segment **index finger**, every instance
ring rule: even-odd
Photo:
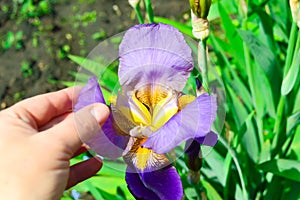
[[[16,117],[28,123],[36,128],[43,126],[53,118],[57,116],[61,115],[67,112],[71,111],[74,101],[76,101],[81,87],[75,86],[77,87],[72,87],[68,88],[55,92],[40,95],[30,98],[24,100],[7,109]]]

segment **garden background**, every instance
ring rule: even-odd
[[[175,165],[182,179],[186,199],[300,199],[300,93],[299,89],[300,45],[299,28],[293,20],[288,0],[234,0],[230,1],[214,0],[210,9],[209,18],[211,31],[208,41],[209,67],[214,68],[223,81],[226,100],[224,107],[226,112],[225,124],[220,134],[218,143],[203,160],[200,182],[193,184],[188,181],[189,170],[183,157],[178,159]],[[126,0],[7,0],[1,0],[0,5],[0,105],[3,109],[25,98],[38,94],[57,90],[73,84],[78,67],[91,50],[100,42],[139,23],[135,12]],[[125,168],[125,164],[104,162],[104,167],[96,176],[76,186],[65,192],[63,199],[133,199],[126,186],[123,172],[114,169],[113,165],[118,165],[114,168]],[[193,37],[192,33],[189,0],[153,0],[154,21],[171,24],[190,37]],[[141,12],[147,23],[151,14],[142,1]],[[71,160],[75,163],[86,158],[81,156]]]

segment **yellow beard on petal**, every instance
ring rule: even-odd
[[[124,159],[128,164],[132,164],[138,169],[142,171],[143,171],[147,168],[149,170],[156,170],[166,166],[170,164],[169,160],[168,159],[165,155],[156,153],[152,150],[147,148],[142,147],[142,144],[148,139],[144,138],[142,139],[135,139],[135,141],[131,148],[131,149],[125,156],[124,154]]]
[[[196,99],[196,97],[191,95],[182,95],[184,96],[180,96],[178,100],[178,109],[180,110],[184,109],[185,106],[189,104]]]
[[[149,149],[145,148],[139,147],[137,151],[136,152],[136,167],[141,170],[144,170],[146,168],[147,164],[148,161],[151,155],[151,154],[153,151]]]

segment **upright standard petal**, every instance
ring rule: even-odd
[[[151,135],[143,145],[145,147],[153,150],[157,153],[162,154],[168,152],[180,144],[180,143],[192,138],[204,137],[210,132],[211,126],[216,116],[217,107],[216,102],[216,97],[213,95],[209,95],[206,93],[198,97],[192,102],[189,104],[182,110],[171,118],[166,124]]]
[[[125,34],[119,49],[120,63],[118,74],[119,76],[120,84],[127,89],[132,90],[141,86],[142,85],[157,83],[163,85],[168,86],[175,90],[180,91],[184,88],[187,79],[193,67],[193,60],[190,47],[187,45],[182,34],[176,29],[169,25],[161,24],[144,24],[135,26],[128,30]]]
[[[126,180],[128,187],[131,192],[137,199],[150,200],[181,200],[183,196],[183,190],[181,181],[179,176],[176,170],[173,166],[169,166],[162,169],[150,172],[140,173],[130,173],[131,170],[127,170],[126,175]]]
[[[101,156],[110,158],[114,159],[120,157],[127,145],[129,137],[123,136],[117,133],[114,126],[113,121],[113,117],[111,113],[108,119],[103,125],[101,130],[95,135],[91,138],[87,138],[83,137],[80,133],[78,133],[83,143],[85,143],[93,150]],[[82,108],[88,105],[95,103],[105,103],[103,95],[97,79],[94,75],[89,80],[86,85],[80,92],[77,102],[74,107],[74,111],[77,111]]]

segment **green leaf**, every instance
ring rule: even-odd
[[[85,69],[91,72],[96,75],[98,75],[102,74],[105,69],[106,68],[99,63],[89,59],[87,59],[83,57],[72,55],[68,55],[68,58],[72,60],[74,62],[81,66]]]
[[[238,185],[240,184],[236,184],[235,199],[243,199],[244,197],[243,196],[243,192],[240,186]]]
[[[254,34],[249,31],[247,31],[239,30],[238,32],[239,34],[243,40],[247,45],[251,53],[254,57],[259,66],[264,70],[268,77],[272,78],[274,71],[273,72],[276,62],[276,58],[273,52],[268,48],[259,40],[254,36]]]
[[[245,133],[243,133],[242,139],[242,143],[249,156],[254,162],[258,162],[259,152],[259,144],[257,136],[256,131],[254,128],[253,124],[250,120],[247,124],[247,129]],[[228,86],[227,87],[229,92],[229,96],[230,96],[232,101],[232,105],[231,109],[234,117],[237,124],[238,129],[242,128],[242,126],[245,120],[249,115],[246,109],[236,95],[232,89]]]
[[[226,72],[222,72],[223,76],[224,82],[231,85],[231,86],[236,92],[237,96],[242,97],[241,99],[248,109],[248,110],[252,110],[253,109],[252,100],[249,92],[247,88],[240,78],[235,70],[224,53],[225,51],[224,47],[220,44],[224,42],[217,38],[212,34],[210,36],[210,40],[213,46],[213,48],[217,56],[219,65],[223,67],[220,68],[224,71],[228,71],[229,69],[231,77],[230,75],[226,76]],[[225,65],[227,66],[225,68],[224,64]]]
[[[270,140],[267,140],[263,142],[260,155],[259,162],[262,163],[267,161],[270,160],[271,156],[271,145]]]
[[[10,30],[8,33],[7,31],[7,36],[5,41],[3,45],[3,49],[6,50],[10,48],[13,44],[15,40],[14,35]]]
[[[295,135],[293,142],[291,146],[292,151],[296,154],[297,159],[300,160],[300,128],[299,126],[296,130]]]
[[[299,77],[300,59],[300,49],[296,55],[296,58],[292,64],[292,65],[287,74],[284,78],[282,83],[281,92],[282,95],[286,95],[290,93],[290,92],[293,88],[295,84],[298,77]]]
[[[125,199],[121,197],[121,196],[113,194],[111,194],[105,191],[100,189],[101,188],[97,188],[97,189],[100,193],[103,198],[103,199],[116,200],[123,200]]]
[[[245,31],[239,30],[238,32],[241,37],[246,44],[254,58],[257,64],[252,66],[251,70],[255,78],[254,85],[255,94],[253,94],[255,98],[255,104],[257,112],[259,117],[263,117],[265,113],[265,108],[266,108],[270,116],[275,117],[276,116],[275,111],[274,98],[270,81],[278,80],[278,78],[273,78],[279,76],[274,74],[274,70],[276,67],[275,57],[272,51],[266,47],[249,31]],[[264,98],[261,98],[261,94],[264,94]]]
[[[229,15],[226,11],[223,6],[220,2],[218,2],[218,6],[222,22],[222,26],[226,33],[226,39],[228,39],[229,43],[231,48],[228,49],[231,54],[232,54],[233,58],[237,59],[239,66],[241,70],[241,73],[243,70],[243,66],[245,65],[245,61],[243,53],[243,44],[242,40],[237,32],[237,29],[232,22],[232,20]]]
[[[228,178],[224,176],[226,168],[224,171],[224,158],[214,149],[212,149],[211,153],[206,156],[205,159],[205,160],[210,167],[212,172],[217,178],[220,184],[224,187],[226,183],[226,178]]]
[[[265,172],[269,172],[281,177],[299,182],[300,182],[300,161],[284,159],[276,159],[278,160],[274,160],[268,161],[259,165],[258,168],[264,171]]]
[[[219,194],[216,190],[208,181],[201,179],[201,182],[203,186],[206,190],[207,195],[208,199],[218,200],[222,200],[221,196]]]
[[[287,122],[287,131],[285,132],[289,133],[295,128],[300,125],[300,110],[296,112],[295,113],[288,117]]]
[[[191,36],[189,37],[194,37],[192,33],[192,29],[191,27],[184,24],[180,23],[176,21],[171,20],[166,18],[160,17],[154,17],[154,20],[157,24],[158,22],[168,24],[173,26],[178,29],[179,29],[179,31],[185,34]]]
[[[189,200],[197,198],[197,195],[198,197],[196,190],[195,192],[195,188],[191,187],[188,187],[184,188],[184,193],[187,199]]]
[[[96,200],[104,200],[104,199],[101,194],[96,188],[90,180],[86,180],[88,181],[85,181],[85,183],[88,189],[93,196]]]
[[[110,94],[110,92],[115,91],[120,87],[118,82],[118,78],[117,73],[112,70],[112,68],[114,68],[118,65],[117,60],[105,65],[106,66],[102,65],[102,62],[107,63],[102,59],[104,58],[94,58],[98,60],[97,61],[95,60],[87,59],[83,57],[72,55],[68,55],[68,56],[71,60],[98,77],[100,85],[104,88],[101,89],[107,90]],[[87,76],[88,73],[81,71],[80,71],[77,76],[78,76],[78,80],[83,78]]]

